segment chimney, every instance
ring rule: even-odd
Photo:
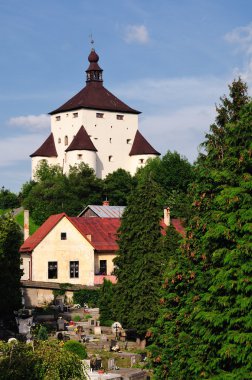
[[[166,226],[170,226],[170,209],[169,207],[165,207],[164,210],[164,222]]]
[[[29,236],[29,210],[24,210],[24,242]]]
[[[107,200],[103,201],[103,206],[109,206],[109,202],[110,201]]]

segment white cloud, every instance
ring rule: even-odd
[[[12,117],[8,122],[8,124],[14,127],[22,128],[31,131],[37,132],[38,130],[42,130],[49,129],[50,125],[50,118],[48,115],[44,114],[39,114],[41,115],[32,115],[24,116]]]
[[[252,23],[246,26],[238,27],[233,30],[225,35],[225,40],[230,43],[237,45],[237,49],[239,50],[243,50],[245,53],[250,54],[252,53]]]
[[[143,25],[127,25],[125,29],[124,41],[129,44],[132,43],[147,44],[149,41],[149,34],[147,28]]]
[[[29,134],[15,137],[3,138],[0,141],[0,167],[7,167],[15,163],[22,161],[30,160],[29,155],[31,154],[42,144],[46,137],[46,135],[40,134]]]

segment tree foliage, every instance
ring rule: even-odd
[[[131,176],[131,174],[123,169],[118,169],[112,173],[108,174],[103,182],[104,186],[104,193],[107,198],[110,202],[110,205],[125,206],[127,205],[127,199],[128,195],[136,186],[136,182],[137,182],[135,178]]]
[[[70,172],[67,176],[63,174],[61,168],[58,166],[50,166],[45,162],[42,161],[36,173],[36,183],[25,186],[23,189],[26,195],[23,200],[24,207],[30,210],[31,215],[34,221],[39,225],[43,223],[50,215],[65,212],[70,216],[76,216],[86,205],[90,204],[101,203],[102,199],[102,187],[101,180],[96,178],[93,170],[83,163],[76,167],[70,168]]]
[[[154,344],[150,347],[152,364],[156,379],[247,379],[251,378],[252,369],[251,292],[252,288],[251,281],[252,267],[251,263],[252,243],[251,237],[252,215],[251,209],[252,199],[252,104],[248,98],[246,85],[238,78],[230,87],[230,96],[221,98],[221,104],[217,108],[216,123],[212,125],[204,143],[205,153],[201,154],[196,165],[196,178],[191,190],[194,198],[194,213],[181,251],[173,268],[167,268],[163,289],[163,301],[157,325],[152,330]]]
[[[163,190],[163,205],[167,204],[170,207],[172,216],[187,219],[189,219],[191,214],[191,198],[188,193],[189,184],[193,181],[194,174],[193,167],[185,157],[176,152],[167,151],[167,153],[161,158],[157,158],[149,160],[146,166],[138,170],[136,177],[139,181],[145,180],[151,173],[152,178],[158,183]]]
[[[8,209],[12,209],[16,208],[20,206],[20,202],[18,196],[14,193],[13,193],[9,190],[4,188],[4,186],[3,186],[0,191],[0,209],[4,209],[4,210]]]
[[[13,311],[18,309],[21,305],[20,280],[22,272],[20,269],[20,260],[19,249],[21,242],[22,234],[20,229],[14,220],[12,216],[8,214],[5,214],[0,217],[0,292],[0,318],[6,319],[13,315]]]
[[[116,318],[122,323],[123,327],[136,329],[139,334],[143,339],[147,330],[155,320],[158,300],[157,291],[159,287],[161,279],[160,273],[161,269],[161,242],[160,219],[162,208],[160,204],[159,195],[161,191],[157,184],[150,177],[145,181],[141,182],[134,191],[130,194],[128,206],[124,212],[118,238],[119,248],[118,255],[115,260],[116,269],[115,272],[118,278],[118,282],[115,288],[114,306],[116,314]]]
[[[106,325],[111,323],[109,323],[112,319],[113,302],[114,292],[114,286],[111,281],[104,279],[103,285],[101,286],[99,294],[99,303],[100,321],[101,325]]]
[[[56,380],[68,380],[87,379],[87,377],[84,373],[81,361],[77,355],[63,348],[62,343],[54,341],[48,342],[39,341],[34,343],[34,345],[23,343],[12,344],[0,342],[0,350],[1,354],[0,359],[0,380],[47,380],[51,379]]]

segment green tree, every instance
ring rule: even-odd
[[[12,209],[16,208],[20,206],[20,202],[18,196],[14,193],[7,189],[3,186],[0,191],[0,209]]]
[[[33,345],[21,343],[11,344],[0,342],[0,350],[1,354],[0,359],[0,380],[47,380],[51,379],[56,380],[84,380],[88,377],[85,375],[81,361],[76,354],[64,349],[60,343],[56,341],[47,342],[38,341]]]
[[[227,379],[251,379],[252,368],[251,359],[252,354],[251,307],[252,241],[251,236],[252,214],[251,210],[252,198],[252,104],[247,95],[247,86],[238,78],[230,87],[230,97],[223,97],[217,111],[216,123],[212,125],[204,143],[205,152],[201,154],[196,165],[196,178],[191,190],[194,195],[194,214],[174,270],[168,272],[164,284],[164,292],[163,303],[157,325],[153,330],[153,344],[151,348],[152,362],[156,379],[196,379],[203,378],[220,380]]]
[[[86,349],[84,345],[78,341],[73,340],[69,340],[64,343],[64,347],[63,345],[64,350],[74,353],[76,355],[82,360],[87,358],[87,353]]]
[[[161,260],[162,252],[160,218],[162,210],[159,200],[159,195],[161,190],[157,184],[149,177],[146,181],[142,181],[130,195],[128,205],[125,210],[123,215],[118,237],[119,248],[118,255],[115,260],[116,269],[115,272],[118,278],[118,282],[115,288],[114,307],[117,320],[121,322],[124,328],[135,328],[141,339],[144,339],[147,330],[153,323],[157,315],[157,308],[158,298],[157,289],[159,288],[161,280]]]
[[[130,175],[131,174],[123,169],[118,169],[112,173],[108,174],[103,182],[104,186],[104,192],[111,205],[123,206],[127,205],[127,198],[129,194],[136,186],[136,179]]]
[[[20,280],[22,272],[20,269],[20,261],[19,248],[21,244],[22,233],[19,227],[16,223],[11,215],[5,214],[0,217],[0,269],[1,267],[0,276],[0,318],[7,319],[13,316],[13,311],[18,309],[21,305]]]
[[[148,161],[146,166],[138,170],[136,177],[138,181],[144,180],[151,173],[152,178],[163,188],[163,204],[168,204],[171,210],[172,217],[177,217],[189,220],[191,213],[191,198],[188,193],[188,188],[194,177],[193,165],[191,165],[185,157],[176,152],[167,151],[167,153],[161,158],[157,157]]]
[[[55,166],[51,166],[42,161],[36,172],[36,183],[27,184],[23,189],[22,193],[24,197],[23,202],[23,206],[30,210],[31,215],[36,224],[41,225],[50,215],[65,212],[70,216],[76,216],[87,204],[101,203],[102,199],[102,181],[96,178],[93,170],[86,165],[82,163],[77,167],[77,166],[70,168],[69,175],[64,175],[60,167],[56,165]]]
[[[99,294],[99,301],[100,321],[101,325],[111,325],[112,323],[112,318],[113,302],[114,290],[114,286],[111,281],[104,279],[103,285],[101,286]]]

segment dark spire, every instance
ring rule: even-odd
[[[90,62],[88,69],[86,71],[87,75],[86,77],[86,81],[87,83],[92,82],[103,82],[102,75],[103,70],[100,68],[98,64],[99,58],[98,54],[95,51],[93,47],[88,57],[89,62]]]

